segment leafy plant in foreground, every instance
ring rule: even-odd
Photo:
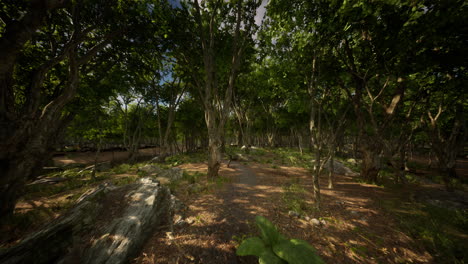
[[[252,237],[245,240],[242,243],[238,248],[236,252],[237,255],[242,256],[253,255],[258,257],[260,264],[278,264],[282,263],[299,264],[306,264],[325,263],[317,254],[315,249],[305,241],[297,239],[288,240],[280,234],[275,226],[265,218],[261,216],[257,216],[255,220],[261,232],[261,237]]]

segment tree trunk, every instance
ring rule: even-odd
[[[0,216],[4,216],[11,215],[15,208],[16,202],[21,195],[21,191],[25,183],[24,175],[31,173],[31,168],[24,168],[30,166],[27,164],[21,164],[21,161],[10,161],[10,166],[13,166],[17,169],[10,169],[6,171],[2,171],[4,176],[11,180],[4,184],[2,180],[2,185],[0,188]]]
[[[380,169],[380,158],[377,154],[370,150],[366,148],[362,149],[362,155],[363,155],[361,167],[361,176],[366,182],[373,183],[377,183],[378,181],[378,176]]]
[[[329,189],[333,189],[334,188],[333,184],[334,166],[334,156],[335,154],[333,150],[331,153],[329,164],[329,172],[328,183],[328,187]]]
[[[320,195],[320,189],[319,180],[321,169],[321,156],[320,149],[316,147],[315,160],[314,170],[313,177],[313,191],[315,203],[315,208],[320,209],[321,202]]]
[[[102,138],[100,138],[98,144],[97,149],[95,155],[94,166],[91,177],[93,178],[91,179],[95,179],[96,171],[97,170],[98,158],[101,150],[102,142]]]
[[[208,143],[208,155],[209,153],[208,162],[208,173],[207,175],[208,179],[213,179],[218,176],[218,172],[220,167],[221,159],[221,140],[219,130],[216,126],[215,121],[215,115],[214,111],[210,109],[205,109],[205,120],[207,125],[208,131],[209,142]]]

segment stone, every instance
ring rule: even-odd
[[[321,224],[321,223],[318,219],[314,218],[313,218],[309,221],[313,224],[312,225],[316,226],[320,226]]]
[[[320,219],[320,223],[322,226],[326,226],[327,224],[327,222],[326,221],[322,219],[321,221]]]
[[[357,164],[357,161],[355,160],[356,159],[351,158],[347,159],[347,162],[353,164]]]
[[[300,217],[300,214],[298,212],[294,211],[292,211],[292,210],[288,212],[288,215],[292,217]]]
[[[138,171],[142,171],[148,174],[160,173],[162,170],[162,169],[155,165],[149,164],[146,165],[138,168]]]
[[[169,178],[165,177],[157,177],[154,179],[160,182],[160,184],[165,185],[170,184],[171,180]]]
[[[358,174],[354,172],[342,163],[338,161],[334,160],[333,165],[333,172],[339,174],[349,176],[357,176]],[[324,167],[325,169],[329,170],[330,165],[330,161],[327,161]]]
[[[176,167],[172,168],[158,172],[158,177],[163,177],[167,178],[171,181],[173,181],[180,180],[183,176],[183,170],[180,168],[179,168]]]

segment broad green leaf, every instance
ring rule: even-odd
[[[297,239],[293,239],[288,241],[284,240],[277,244],[273,246],[274,253],[291,264],[321,264],[325,262],[316,254],[315,249],[305,241]]]
[[[268,246],[276,244],[279,240],[283,240],[284,239],[273,224],[265,218],[261,216],[257,216],[256,219],[256,223],[259,228],[261,232],[261,236],[266,245]]]
[[[280,258],[274,254],[274,252],[270,249],[265,250],[263,253],[259,258],[259,264],[284,264],[287,262],[285,262]]]
[[[258,237],[253,237],[247,239],[243,241],[239,247],[237,248],[236,253],[237,255],[242,256],[253,255],[259,257],[267,250],[263,241]]]

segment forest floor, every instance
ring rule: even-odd
[[[189,207],[186,214],[188,224],[174,227],[173,233],[166,230],[156,231],[148,241],[140,254],[131,263],[137,264],[164,263],[258,263],[254,257],[238,257],[235,253],[236,248],[245,238],[258,235],[254,220],[256,215],[262,215],[274,223],[285,237],[306,240],[317,249],[320,256],[328,263],[458,263],[466,263],[468,255],[468,231],[467,194],[466,189],[448,193],[442,185],[423,179],[424,174],[412,175],[412,182],[404,186],[380,186],[361,183],[357,177],[334,174],[334,189],[327,189],[327,178],[324,174],[320,179],[322,200],[320,211],[316,210],[312,201],[312,185],[310,169],[305,167],[303,161],[310,162],[309,157],[287,151],[262,150],[255,154],[248,155],[248,160],[231,163],[229,168],[224,162],[220,170],[220,178],[213,182],[208,182],[205,177],[197,177],[206,174],[206,164],[199,155],[179,156],[169,160],[170,166],[177,166],[196,176],[192,180],[170,185],[172,192]],[[66,209],[73,199],[83,192],[85,187],[100,183],[96,182],[83,187],[62,189],[53,187],[61,193],[52,195],[42,189],[38,195],[32,195],[18,204],[17,212],[30,212],[43,207],[53,208],[57,204]],[[111,179],[114,183],[125,184],[140,177],[135,167],[123,164],[102,176],[103,181]],[[55,158],[56,164],[92,163],[93,158],[78,153]],[[46,210],[48,215],[44,220],[57,217],[62,210]],[[11,228],[2,232],[18,232],[17,238],[25,234],[19,229]],[[325,225],[314,225],[310,219],[324,220]],[[109,153],[104,153],[100,161],[105,161],[111,157]],[[291,211],[297,212],[301,217],[290,216]],[[147,149],[149,156],[157,150]]]
[[[188,217],[195,223],[190,226],[176,230],[170,238],[163,232],[157,233],[149,240],[141,255],[134,263],[258,263],[255,258],[236,257],[235,250],[241,240],[258,234],[254,222],[255,215],[262,215],[271,221],[278,227],[280,232],[288,237],[306,240],[314,246],[327,263],[434,263],[433,258],[419,243],[398,229],[396,218],[381,208],[381,200],[399,199],[379,186],[356,183],[351,177],[336,175],[335,189],[330,190],[325,187],[325,179],[322,180],[322,208],[320,212],[313,210],[312,197],[311,192],[307,191],[312,189],[310,173],[306,169],[295,167],[284,167],[272,168],[255,162],[247,165],[236,163],[229,168],[224,166],[220,173],[224,177],[231,177],[233,181],[214,193],[187,197],[178,196],[189,206]],[[287,215],[295,202],[300,203],[301,213],[309,217],[327,221],[324,226],[317,226],[301,218]],[[189,164],[182,167],[187,170],[204,171],[206,164]],[[285,197],[285,193],[291,192],[290,197]]]

